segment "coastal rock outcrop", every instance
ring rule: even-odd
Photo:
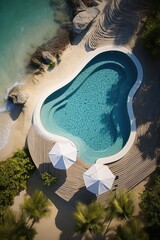
[[[100,11],[99,10],[97,7],[90,7],[85,10],[80,12],[74,17],[73,22],[73,29],[75,33],[79,33],[86,29],[92,21],[96,18]]]
[[[9,91],[8,96],[8,100],[12,101],[14,104],[20,105],[24,105],[28,99],[29,95],[25,92],[20,89],[20,87],[14,87]]]
[[[55,63],[57,60],[58,62],[57,56],[61,56],[63,52],[70,43],[69,32],[64,28],[59,28],[57,31],[57,32],[56,36],[55,36],[47,42],[43,44],[39,47],[37,49],[32,56],[30,63],[32,66],[40,68],[42,63],[47,64],[45,58],[48,59],[50,64],[50,60],[56,59]],[[48,54],[45,53],[48,52]]]
[[[46,64],[50,64],[52,62],[56,62],[57,61],[56,58],[57,57],[55,57],[48,51],[42,51],[42,57]]]

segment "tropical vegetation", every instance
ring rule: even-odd
[[[56,183],[57,181],[57,177],[53,176],[47,172],[43,172],[45,173],[41,173],[41,177],[44,185],[48,187],[51,186],[52,183]]]
[[[154,239],[156,240],[160,239],[160,166],[158,166],[156,172],[151,179],[148,186],[145,190],[141,196],[141,200],[140,207],[141,207],[145,226],[146,226],[150,236],[150,239]]]
[[[116,236],[115,235],[114,240],[149,240],[148,236],[144,230],[143,231],[142,223],[138,220],[134,218],[130,219],[132,220],[126,222],[125,224],[121,225],[119,225],[117,229]]]
[[[27,223],[30,223],[30,227],[31,227],[42,218],[47,217],[49,216],[50,212],[50,211],[49,207],[51,203],[50,202],[45,196],[42,191],[36,190],[32,196],[33,197],[25,197],[24,202],[20,207],[23,214],[26,218],[27,219]]]
[[[26,187],[27,180],[33,171],[35,167],[31,159],[27,154],[26,152],[22,150],[18,150],[13,156],[2,162],[0,162],[0,218],[1,218],[5,211],[7,207],[12,205],[13,203],[14,197],[20,193],[20,191],[24,190]]]
[[[89,204],[88,205],[81,202],[77,202],[75,211],[73,215],[76,221],[75,231],[78,233],[85,234],[85,233],[89,235],[90,239],[95,239],[97,235],[98,234],[102,234],[104,226],[103,225],[106,215],[104,206],[99,203],[95,202],[93,202]]]
[[[151,56],[156,57],[160,55],[160,1],[158,0],[147,0],[149,1],[149,5],[147,17],[146,22],[143,29],[141,36],[142,41],[143,45],[149,53]]]
[[[26,220],[23,214],[20,213],[19,215],[14,213],[14,211],[8,208],[6,212],[4,213],[3,218],[0,222],[0,236],[2,240],[32,240],[36,234],[36,232],[34,228],[30,228],[26,223]]]
[[[117,240],[148,240],[148,235],[144,230],[142,224],[134,215],[134,202],[132,196],[130,192],[127,192],[123,189],[119,189],[121,190],[116,191],[114,195],[107,204],[107,207],[97,202],[93,202],[88,205],[80,202],[77,203],[76,208],[74,213],[74,217],[76,222],[75,228],[75,232],[83,234],[86,239],[96,239],[99,237],[98,239],[109,239],[109,234],[108,236],[109,228],[110,224],[113,219],[123,220],[121,224],[118,227],[115,236],[112,236],[112,239]]]
[[[37,222],[42,218],[48,216],[50,212],[49,205],[50,207],[50,203],[49,201],[41,191],[38,190],[37,189],[31,197],[27,197],[25,198],[23,203],[21,206],[19,214],[15,214],[14,211],[9,208],[6,210],[0,220],[0,238],[4,240],[33,240],[37,232],[36,231],[33,226],[36,222]]]
[[[127,220],[132,218],[133,217],[134,209],[134,204],[131,193],[129,192],[127,192],[123,189],[118,189],[120,190],[116,191],[113,197],[109,202],[109,204],[106,210],[108,212],[108,216],[110,216],[112,218],[121,219],[125,219]]]

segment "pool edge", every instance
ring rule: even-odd
[[[119,47],[112,45],[107,45],[109,46],[101,47],[99,48],[89,53],[89,54],[86,59],[71,76],[67,78],[63,81],[48,91],[46,91],[44,95],[40,98],[35,108],[33,115],[33,123],[36,128],[41,135],[48,139],[56,142],[57,141],[69,141],[73,143],[74,144],[72,141],[64,137],[62,137],[52,133],[49,133],[43,126],[40,119],[40,111],[43,103],[46,98],[55,91],[61,88],[67,84],[74,79],[86,64],[97,55],[103,52],[108,51],[116,50],[124,53],[128,55],[131,59],[135,65],[137,69],[137,78],[135,82],[128,95],[127,102],[127,108],[130,121],[131,131],[127,142],[121,151],[111,156],[103,158],[98,158],[95,162],[102,164],[106,164],[111,163],[117,161],[123,157],[129,151],[133,144],[136,136],[136,122],[133,110],[132,103],[133,98],[135,94],[140,86],[142,82],[143,76],[143,70],[140,62],[134,54],[128,49],[124,47]]]

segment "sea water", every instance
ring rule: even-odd
[[[6,140],[9,135],[9,130],[10,124],[8,119],[6,122],[6,115],[4,114],[5,108],[5,104],[4,100],[8,88],[10,88],[13,84],[23,82],[26,77],[26,67],[30,60],[31,56],[38,46],[45,42],[55,35],[58,27],[58,24],[54,22],[54,9],[51,5],[49,0],[0,0],[0,151],[8,141]]]

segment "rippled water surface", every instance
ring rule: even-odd
[[[0,112],[4,111],[4,97],[6,93],[8,88],[12,86],[16,82],[21,82],[25,79],[26,75],[26,71],[25,67],[28,63],[32,54],[38,46],[45,42],[52,37],[55,33],[58,26],[54,21],[54,11],[53,6],[51,6],[49,0],[0,0]],[[0,139],[2,139],[4,144],[5,126],[6,128],[6,136],[8,136],[8,130],[9,126],[5,124],[4,114],[0,113],[0,121],[4,123],[0,125]],[[2,146],[1,140],[0,141],[0,149]],[[63,3],[63,0],[60,2]]]
[[[126,54],[116,51],[109,51],[100,54],[92,59],[74,80],[62,88],[50,95],[45,101],[41,110],[41,119],[44,126],[48,131],[71,139],[76,145],[78,149],[80,157],[88,163],[93,163],[98,158],[113,155],[120,151],[127,142],[130,132],[130,123],[127,108],[127,98],[129,92],[137,78],[137,70],[131,59]]]

